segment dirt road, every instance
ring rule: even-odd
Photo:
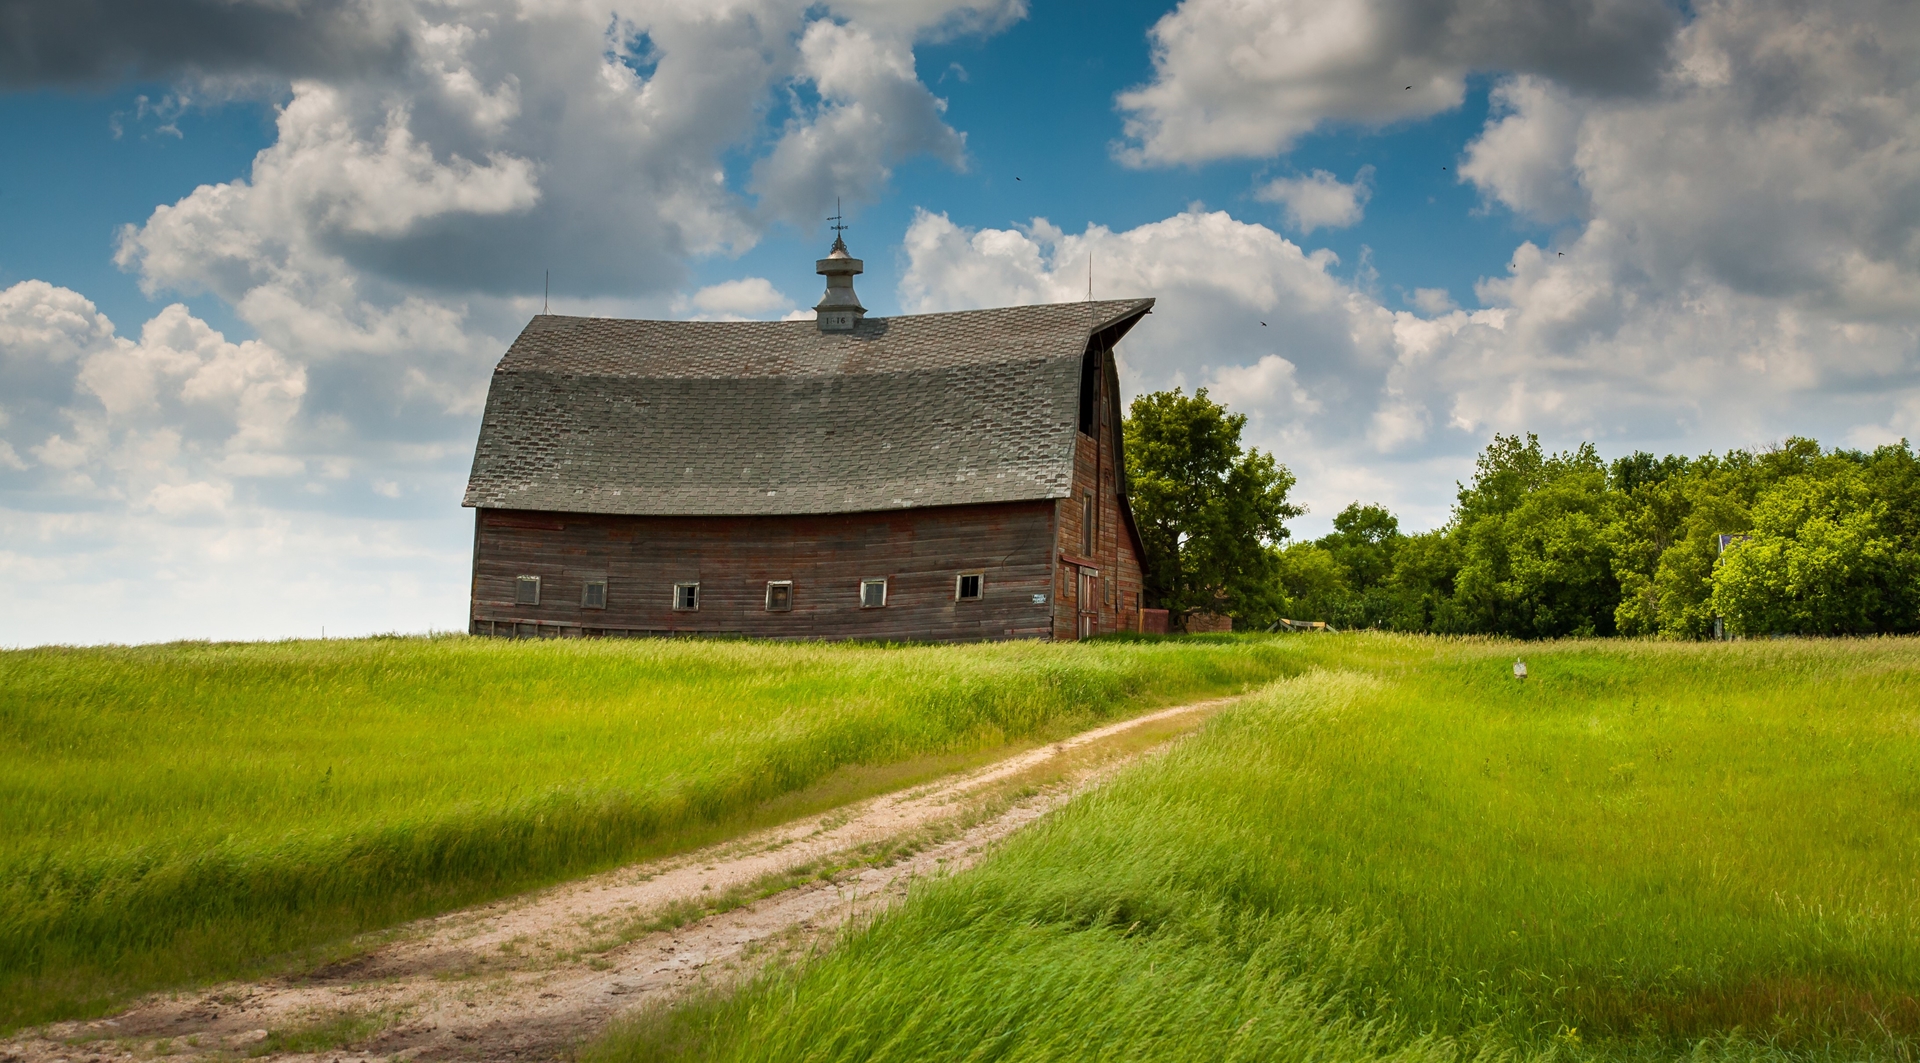
[[[870,915],[903,896],[912,879],[968,867],[993,843],[1048,812],[1113,768],[1198,724],[1226,699],[1163,710],[1104,727],[912,790],[883,796],[677,857],[630,867],[410,925],[357,958],[303,975],[151,997],[110,1019],[49,1025],[0,1043],[0,1063],[120,1063],[158,1058],[313,1057],[345,1063],[398,1059],[512,1061],[563,1059],[620,1012],[750,972],[780,955],[824,946],[849,919]]]

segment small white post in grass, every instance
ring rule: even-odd
[[[1527,677],[1527,668],[1523,660],[1516,659],[1513,666],[1513,673],[1516,679],[1524,681]]]

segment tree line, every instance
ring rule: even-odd
[[[1407,534],[1387,508],[1355,502],[1333,518],[1333,532],[1312,541],[1290,541],[1285,522],[1305,512],[1288,498],[1296,479],[1274,456],[1241,445],[1245,416],[1229,412],[1200,389],[1190,396],[1178,389],[1137,396],[1124,423],[1131,501],[1144,542],[1147,597],[1180,618],[1201,611],[1230,614],[1239,630],[1266,628],[1282,617],[1328,621],[1336,627],[1537,638],[1617,634],[1673,637],[1906,633],[1920,630],[1920,460],[1906,441],[1872,450],[1824,449],[1813,439],[1791,438],[1771,449],[1689,457],[1639,452],[1608,462],[1589,444],[1550,454],[1534,436],[1498,436],[1479,454],[1471,483],[1460,484],[1449,521],[1433,531]]]

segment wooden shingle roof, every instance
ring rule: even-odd
[[[631,515],[771,515],[830,513],[1065,497],[1070,491],[1084,354],[1094,337],[1109,346],[1151,309],[1152,299],[1018,307],[864,320],[850,333],[822,333],[813,322],[686,322],[538,316],[524,330],[495,369],[464,504],[479,507]]]

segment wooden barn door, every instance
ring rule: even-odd
[[[1077,588],[1078,637],[1083,639],[1092,637],[1098,630],[1099,591],[1097,570],[1080,567]]]

